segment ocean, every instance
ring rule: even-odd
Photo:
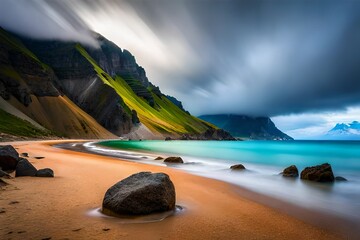
[[[102,142],[84,144],[88,149],[99,153],[107,153],[134,161],[138,161],[146,163],[174,167],[198,175],[216,179],[234,184],[246,189],[305,208],[319,211],[351,220],[356,223],[360,223],[360,141],[104,141]],[[335,176],[345,177],[348,181],[344,182],[324,183],[317,183],[301,180],[300,178],[292,179],[282,177],[279,173],[285,168],[291,165],[296,165],[300,173],[305,167],[317,165],[324,163],[330,163]],[[152,159],[157,156],[181,156],[185,164],[168,165]],[[240,163],[246,167],[245,171],[238,172],[229,170],[230,166]]]

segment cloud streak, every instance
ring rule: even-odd
[[[309,1],[218,1],[192,0],[170,1],[165,0],[143,1],[138,0],[120,1],[0,1],[1,9],[5,6],[12,11],[0,10],[0,24],[15,31],[32,36],[66,39],[74,39],[92,44],[86,29],[93,29],[134,54],[140,64],[144,66],[152,82],[160,86],[162,90],[175,96],[182,100],[185,107],[195,114],[234,113],[271,116],[305,112],[315,112],[345,109],[349,106],[360,104],[360,46],[360,1],[327,1],[323,0]]]

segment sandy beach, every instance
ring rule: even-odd
[[[343,239],[347,237],[318,227],[243,197],[238,187],[222,182],[193,175],[171,168],[148,165],[120,160],[115,158],[71,151],[52,147],[51,144],[67,142],[59,139],[59,141],[23,142],[15,142],[9,143],[16,148],[19,153],[29,153],[29,159],[37,169],[49,167],[55,171],[55,178],[46,178],[24,177],[5,180],[10,184],[0,190],[0,239]],[[120,223],[118,219],[89,216],[91,209],[100,208],[105,191],[116,182],[130,175],[141,171],[162,172],[168,173],[175,186],[177,204],[184,207],[183,211],[160,222],[131,224]],[[40,160],[33,157],[46,157]]]

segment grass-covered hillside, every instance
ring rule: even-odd
[[[151,88],[147,89],[142,86],[138,80],[130,77],[125,80],[120,76],[112,77],[101,68],[98,64],[79,43],[77,46],[78,51],[93,65],[94,69],[103,82],[114,89],[122,98],[130,110],[134,110],[136,111],[141,122],[152,131],[164,134],[169,134],[173,133],[177,134],[192,133],[201,133],[206,131],[209,127],[209,125],[201,120],[187,113],[179,108],[163,95],[158,95],[153,92]],[[134,91],[134,87],[138,93],[137,95]]]
[[[29,137],[34,138],[44,136],[50,136],[54,135],[51,132],[44,130],[39,129],[34,126],[30,123],[0,109],[0,133],[3,133],[11,135],[25,137]]]

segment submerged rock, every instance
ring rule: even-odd
[[[181,157],[169,157],[165,159],[164,162],[169,163],[184,163]]]
[[[336,176],[335,179],[337,181],[349,181],[347,179],[341,176]]]
[[[301,173],[301,179],[319,182],[332,182],[334,181],[334,177],[332,169],[330,164],[327,163],[323,163],[325,164],[310,167],[306,167]]]
[[[15,170],[19,160],[19,155],[17,151],[10,145],[5,145],[7,146],[0,146],[0,167],[5,171],[13,171]]]
[[[283,170],[282,175],[282,176],[287,177],[298,177],[299,175],[297,167],[294,165],[292,165],[288,167]]]
[[[36,177],[54,177],[54,173],[52,169],[48,168],[43,168],[45,169],[41,169],[37,170],[36,175]]]
[[[15,177],[28,176],[35,176],[37,172],[37,170],[27,159],[21,158],[16,167]]]
[[[247,169],[243,166],[245,165],[239,164],[235,164],[237,165],[233,165],[229,168],[232,170],[244,170]]]
[[[175,189],[173,184],[168,175],[163,173],[140,172],[132,175],[120,181],[107,190],[104,197],[102,207],[103,213],[110,215],[141,215],[172,210],[175,208]]]

